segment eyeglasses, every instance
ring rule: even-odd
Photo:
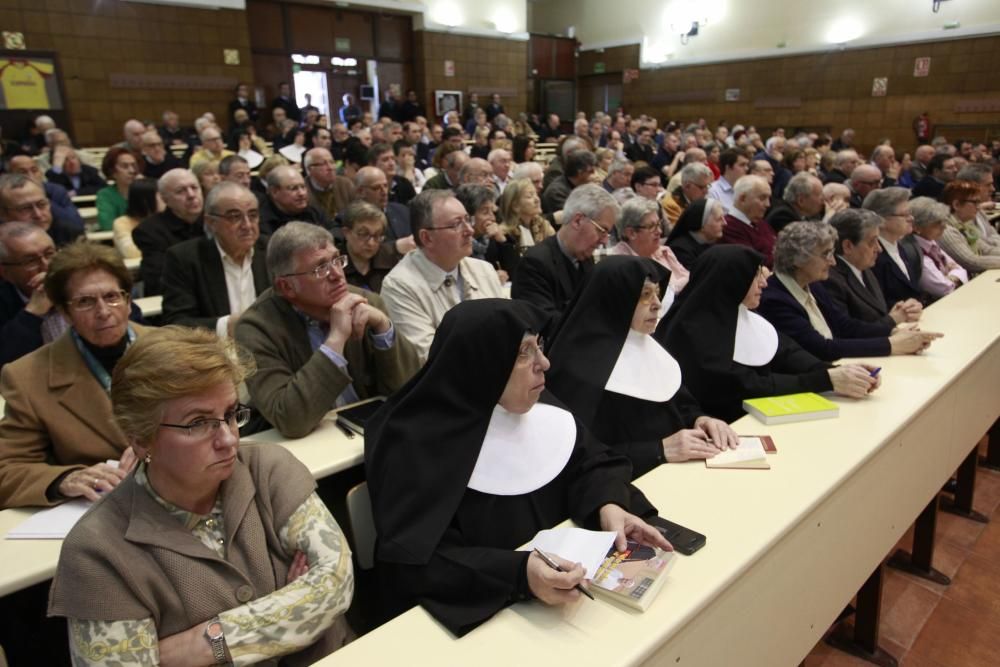
[[[814,256],[821,258],[825,260],[832,260],[834,257],[834,251],[835,250],[831,249],[827,251],[822,251],[814,253]]]
[[[117,290],[98,295],[84,295],[68,300],[68,304],[71,309],[78,312],[84,312],[92,310],[96,307],[99,301],[104,303],[107,307],[116,307],[121,305],[127,301],[129,296],[127,292],[123,290]]]
[[[27,257],[18,261],[7,261],[0,263],[4,266],[13,266],[36,267],[49,263],[56,253],[55,248],[49,248],[40,254]]]
[[[351,234],[355,236],[360,242],[365,243],[369,241],[374,241],[377,243],[381,243],[385,238],[385,233],[376,234],[372,234],[366,231],[357,231],[351,230]]]
[[[185,425],[160,423],[159,426],[164,427],[185,430],[190,438],[201,440],[215,437],[222,425],[226,424],[234,434],[238,436],[238,429],[244,426],[249,422],[251,415],[251,409],[243,405],[237,405],[235,409],[225,412],[222,419],[202,418]]]
[[[295,184],[280,186],[280,189],[286,192],[293,193],[301,191],[307,191],[307,186],[303,183]]]
[[[610,229],[607,229],[592,219],[590,218],[583,218],[595,227],[601,237],[606,237],[610,235]]]
[[[323,279],[328,277],[335,267],[341,270],[345,268],[348,262],[348,255],[337,255],[311,269],[307,271],[294,273],[283,274],[282,277],[292,277],[306,275],[310,274],[317,279]]]
[[[11,207],[7,210],[13,211],[18,214],[29,214],[35,211],[43,213],[48,211],[50,208],[50,201],[44,198],[33,202],[30,202],[13,207]]]
[[[464,226],[472,226],[472,219],[468,216],[463,216],[463,218],[457,219],[453,222],[445,225],[424,227],[424,229],[431,230],[448,230],[453,231],[458,230]]]
[[[238,225],[245,220],[252,224],[258,224],[260,219],[259,211],[255,209],[244,212],[237,210],[233,210],[222,213],[208,213],[209,216],[221,219],[234,226]]]
[[[540,334],[535,345],[525,344],[519,349],[517,357],[517,364],[523,366],[534,362],[539,356],[543,356],[544,352],[544,339]]]

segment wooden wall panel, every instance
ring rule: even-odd
[[[412,20],[407,16],[380,16],[375,19],[375,57],[380,60],[384,59],[395,60],[408,60],[412,57],[413,39]]]
[[[74,0],[65,2],[13,1],[0,2],[0,26],[6,31],[23,31],[28,49],[56,51],[61,62],[73,140],[79,146],[100,146],[122,141],[122,124],[131,117],[158,122],[164,109],[176,110],[185,126],[207,110],[224,119],[231,88],[203,89],[111,88],[110,75],[175,75],[251,81],[253,73],[246,11],[212,10],[104,0]],[[223,49],[238,49],[240,66],[224,65]]]
[[[375,54],[373,28],[373,22],[374,14],[342,11],[333,12],[332,29],[332,35],[324,52],[337,53],[359,57],[372,58]],[[338,38],[350,40],[350,47],[347,51],[336,50],[334,40]]]
[[[306,53],[333,53],[333,38],[332,13],[326,8],[298,5],[286,5],[290,42],[289,47],[293,52]]]
[[[256,0],[251,0],[247,5],[247,19],[251,44],[255,50],[264,49],[282,50],[286,49],[284,19],[282,7],[279,3]]]

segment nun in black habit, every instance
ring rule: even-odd
[[[707,416],[683,383],[681,368],[671,354],[651,337],[659,318],[660,297],[669,279],[669,270],[651,259],[627,256],[611,256],[598,263],[571,304],[551,344],[549,386],[552,392],[582,419],[600,441],[630,458],[635,478],[663,463],[710,458],[722,450],[738,446],[738,435],[723,421]]]
[[[677,258],[687,269],[692,270],[697,260],[703,252],[718,242],[721,238],[726,224],[724,207],[718,200],[703,198],[692,203],[684,210],[668,237],[666,242]]]
[[[549,367],[536,333],[545,320],[544,313],[529,303],[497,299],[461,302],[447,313],[438,329],[425,366],[379,410],[365,429],[365,464],[378,538],[376,554],[387,604],[394,613],[418,603],[453,633],[462,636],[514,601],[537,598],[550,605],[570,602],[580,594],[573,587],[583,579],[583,567],[563,560],[564,574],[550,569],[536,555],[513,550],[531,540],[536,532],[570,518],[586,528],[618,531],[618,546],[624,549],[626,537],[669,549],[661,534],[638,517],[654,514],[656,509],[629,482],[632,470],[628,460],[595,440],[567,409],[545,391],[544,371]]]
[[[747,247],[729,244],[710,247],[697,262],[688,285],[653,335],[679,362],[689,389],[705,410],[731,422],[743,415],[742,403],[744,399],[807,392],[835,391],[844,396],[862,398],[878,386],[879,380],[870,377],[870,369],[858,364],[834,366],[819,360],[754,312],[768,276],[762,255]]]

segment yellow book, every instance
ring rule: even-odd
[[[796,394],[743,400],[743,409],[765,424],[777,424],[831,418],[839,416],[839,405],[815,393],[800,393]]]

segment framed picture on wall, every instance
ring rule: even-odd
[[[55,54],[20,51],[2,50],[0,54],[0,110],[5,111],[23,110],[30,111],[52,111],[64,109],[60,74]]]
[[[452,111],[462,112],[462,92],[458,91],[442,90],[435,90],[435,109],[437,117],[443,117],[447,112]]]

